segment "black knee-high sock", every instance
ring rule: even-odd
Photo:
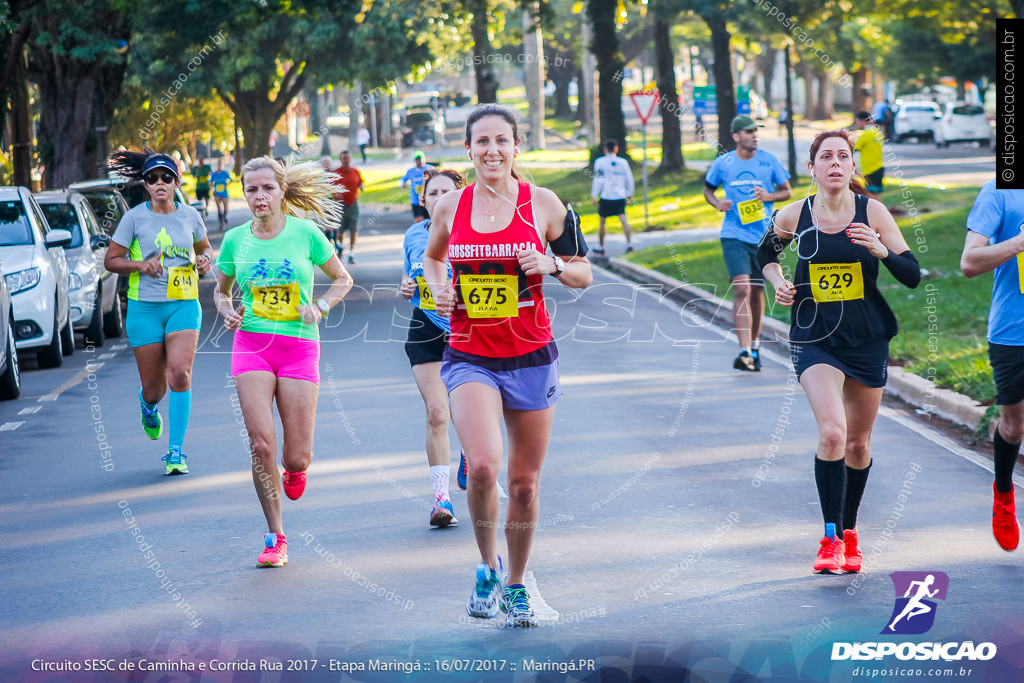
[[[1021,443],[1011,444],[1006,442],[1000,433],[997,426],[994,437],[994,457],[995,485],[997,490],[1002,493],[1009,493],[1013,488],[1012,475]]]
[[[815,456],[815,476],[824,522],[834,524],[837,535],[842,536],[842,516],[844,497],[846,485],[846,467],[843,460],[825,461]]]
[[[865,469],[857,469],[846,466],[846,473],[845,499],[843,511],[843,528],[851,530],[856,528],[858,510],[865,488],[871,466],[871,461]]]

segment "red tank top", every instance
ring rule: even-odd
[[[530,246],[543,252],[543,246],[533,225],[534,220],[530,184],[519,181],[518,207],[509,225],[500,231],[489,233],[478,232],[471,225],[472,202],[475,183],[467,187],[461,195],[450,233],[448,255],[453,272],[457,304],[451,318],[450,346],[457,351],[494,358],[506,358],[524,355],[550,343],[553,338],[542,291],[543,275],[526,276],[520,268],[517,255],[519,250]]]

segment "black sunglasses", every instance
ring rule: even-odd
[[[147,174],[144,178],[145,183],[149,185],[154,185],[161,180],[167,185],[174,184],[177,179],[173,174],[167,173],[154,173],[156,172]]]

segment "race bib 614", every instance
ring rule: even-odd
[[[168,274],[167,295],[168,299],[185,300],[198,299],[197,274],[193,266],[189,266],[173,267],[168,268]]]

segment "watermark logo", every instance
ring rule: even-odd
[[[902,571],[890,574],[894,587],[896,598],[892,614],[887,625],[880,633],[885,635],[890,634],[914,635],[923,634],[932,628],[936,616],[937,600],[945,600],[949,585],[948,574],[936,571]]]

